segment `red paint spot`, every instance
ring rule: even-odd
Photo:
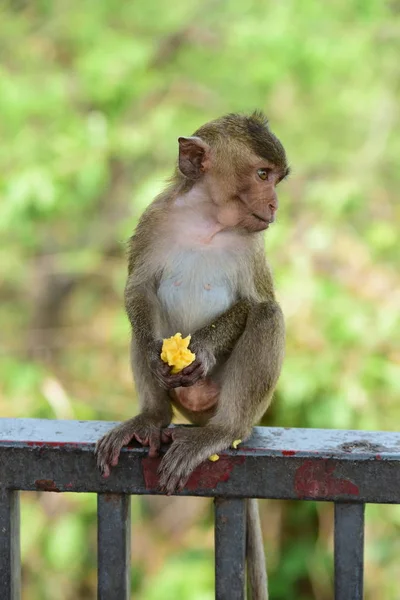
[[[43,446],[44,444],[44,442],[26,442],[27,445],[31,447],[39,446]]]
[[[36,480],[35,482],[35,486],[39,491],[58,492],[59,492],[59,490],[53,480],[42,479],[40,480]]]
[[[359,489],[351,480],[335,478],[333,474],[335,466],[330,465],[328,459],[322,459],[317,462],[309,460],[304,462],[296,471],[294,484],[296,493],[299,498],[307,497],[312,498],[333,496],[338,494],[359,495]]]
[[[151,458],[147,457],[142,459],[142,465],[143,473],[145,484],[146,490],[156,490],[158,486],[158,476],[157,471],[160,464],[161,458]]]
[[[382,460],[382,456],[379,454],[378,454],[375,456],[376,460]]]
[[[194,470],[186,484],[185,489],[191,491],[195,491],[201,489],[212,489],[216,487],[219,482],[228,481],[234,467],[244,463],[246,457],[240,456],[221,456],[217,462],[206,461]],[[151,458],[146,457],[142,459],[143,474],[147,491],[157,491],[159,480],[157,472],[161,459]]]
[[[26,444],[31,447],[41,447],[45,446],[47,447],[62,448],[66,446],[75,447],[79,447],[84,445],[88,445],[87,443],[65,442],[60,442],[38,441],[27,441]]]
[[[282,453],[283,456],[294,456],[296,453],[296,451],[290,450],[283,450]]]

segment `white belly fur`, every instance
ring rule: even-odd
[[[164,268],[158,290],[158,296],[161,307],[162,336],[166,337],[174,334],[179,331],[182,335],[193,334],[196,330],[209,323],[228,309],[237,300],[236,284],[238,273],[237,255],[224,249],[219,252],[210,252],[199,248],[193,249],[184,248],[168,257],[168,262]]]

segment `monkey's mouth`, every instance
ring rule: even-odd
[[[250,214],[258,220],[266,224],[267,228],[274,220],[274,218],[266,219],[255,213],[252,213]]]

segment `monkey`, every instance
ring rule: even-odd
[[[237,439],[245,440],[268,408],[281,371],[284,356],[285,330],[283,313],[276,299],[272,274],[266,258],[263,234],[275,220],[278,204],[277,185],[290,174],[284,146],[270,130],[268,120],[261,111],[249,114],[229,114],[201,126],[191,137],[178,137],[178,161],[167,187],[145,210],[128,245],[128,275],[124,294],[126,311],[132,327],[131,364],[141,412],[104,435],[97,443],[95,452],[99,469],[106,478],[112,467],[117,465],[121,448],[134,440],[149,448],[149,457],[158,457],[162,443],[171,443],[159,465],[159,489],[167,494],[181,491],[193,470],[210,456],[226,449]],[[253,600],[266,600],[267,584],[257,501],[250,498],[247,502],[247,540],[248,576],[253,589]],[[177,332],[191,336],[190,350],[196,354],[194,362],[175,375],[160,357],[162,340]],[[196,427],[170,427],[174,407]]]

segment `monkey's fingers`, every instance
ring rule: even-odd
[[[143,444],[143,442],[140,442],[144,445],[149,445],[149,457],[150,457],[154,458],[159,456],[159,454],[161,443],[161,431],[159,430],[155,430],[150,433],[148,440],[148,444]],[[137,436],[135,436],[136,438],[137,440]]]
[[[184,368],[181,372],[182,375],[189,375],[199,368],[199,364],[200,366],[202,364],[200,360],[196,359],[191,363],[191,364]]]
[[[168,496],[172,495],[172,494],[181,492],[184,488],[186,484],[189,477],[190,473],[186,476],[176,473],[170,473],[168,474],[164,474],[160,476],[159,490],[164,494]]]
[[[117,427],[102,437],[96,445],[95,452],[98,467],[101,473],[104,477],[108,477],[110,473],[110,467],[118,465],[118,462],[121,448],[129,443],[133,436],[131,432]]]
[[[161,439],[162,443],[171,443],[173,440],[173,429],[171,428],[167,428],[161,431]]]
[[[167,452],[160,464],[158,471],[159,477],[159,486],[161,491],[170,496],[172,493],[182,491],[190,475],[196,466],[190,458],[189,446],[180,440],[174,442],[171,447]]]
[[[180,476],[176,474],[172,474],[166,481],[164,485],[160,487],[160,491],[166,495],[169,496],[175,493],[179,493],[183,491],[187,482],[189,478],[189,475],[185,477]]]
[[[169,390],[179,387],[189,387],[205,376],[205,372],[206,370],[202,361],[197,359],[190,365],[181,371],[175,374],[171,373],[171,367],[166,363],[160,360],[157,364],[153,365],[155,375],[162,388]]]
[[[170,375],[172,367],[163,361],[162,361],[159,367],[160,371],[162,372],[164,376],[166,376]]]
[[[190,471],[185,474],[176,472],[167,473],[160,475],[160,481],[159,488],[162,493],[169,496],[175,493],[181,492],[185,487],[190,475]]]
[[[171,388],[182,387],[182,385],[183,377],[181,372],[178,373],[173,375],[169,376],[166,381],[167,381],[167,385]]]
[[[182,386],[181,382],[182,378],[181,372],[174,374],[170,373],[171,368],[167,365],[160,366],[159,364],[154,372],[157,379],[162,388],[167,389],[167,390],[176,388]]]
[[[95,455],[98,469],[99,469],[101,475],[106,479],[110,474],[110,468],[108,460],[108,453],[106,443],[106,436],[102,437],[96,445],[95,451]]]
[[[106,434],[97,441],[95,448],[95,456],[97,464],[100,470],[101,469],[105,461],[106,453],[107,442],[109,434]]]
[[[100,473],[103,478],[108,478],[110,474],[110,470],[109,466],[105,463],[100,466],[99,467]]]
[[[206,374],[206,370],[204,364],[199,360],[195,360],[192,364],[184,369],[181,374],[181,387],[188,387],[193,385],[201,379],[205,378]]]

